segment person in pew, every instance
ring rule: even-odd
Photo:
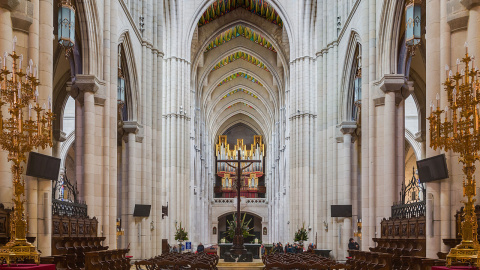
[[[350,238],[349,241],[348,246],[348,250],[359,250],[359,244],[352,238]],[[349,257],[352,257],[351,253],[349,251]]]
[[[197,253],[205,252],[204,251],[204,245],[201,243],[200,242],[197,248]]]

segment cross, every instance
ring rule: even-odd
[[[225,162],[229,166],[236,169],[236,173],[237,183],[236,187],[237,189],[237,224],[233,241],[233,245],[230,253],[239,255],[247,253],[244,247],[244,242],[242,230],[241,226],[240,209],[240,199],[241,181],[242,171],[250,166],[254,163],[260,163],[262,160],[241,160],[241,151],[238,149],[237,160],[217,160],[217,162]],[[248,164],[242,168],[241,165],[243,162]],[[231,163],[236,163],[236,166],[229,164]]]

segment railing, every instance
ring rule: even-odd
[[[235,199],[233,198],[214,198],[214,203],[217,204],[233,204]]]
[[[246,204],[251,204],[249,205],[256,204],[266,204],[266,199],[264,198],[246,198]]]
[[[87,205],[83,203],[76,203],[54,199],[53,201],[52,199],[52,214],[54,215],[58,215],[62,216],[64,215],[68,216],[87,217]]]
[[[403,204],[393,205],[391,208],[391,217],[394,218],[410,218],[414,217],[425,216],[426,212],[426,200],[407,204]]]
[[[249,205],[260,204],[266,204],[267,202],[266,198],[242,198],[242,199],[241,203],[243,204],[244,203]],[[236,198],[214,198],[213,200],[214,204],[232,204],[236,203]]]

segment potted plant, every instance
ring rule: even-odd
[[[189,240],[188,237],[188,232],[186,232],[185,228],[181,227],[181,221],[179,226],[178,228],[176,224],[175,226],[176,230],[175,235],[175,241],[176,239],[179,243],[179,252],[181,252],[181,247],[183,242],[187,240]]]
[[[308,234],[306,228],[305,230],[304,222],[301,228],[295,233],[294,240],[295,242],[299,242],[301,246],[302,244],[303,246],[303,242],[308,240]]]
[[[235,235],[236,226],[237,226],[236,216],[237,215],[233,214],[233,221],[227,221],[228,225],[228,228],[226,232],[225,231],[225,235],[231,239],[233,239]],[[254,228],[249,228],[249,224],[251,221],[251,219],[246,222],[245,221],[246,215],[245,213],[241,221],[242,234],[244,239],[251,236],[255,236],[249,232],[251,231]]]

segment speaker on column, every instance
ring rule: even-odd
[[[34,152],[30,152],[27,164],[27,168],[26,175],[29,176],[46,179],[53,180],[57,180],[59,175],[60,165],[61,160],[58,158]]]
[[[149,217],[151,208],[151,205],[149,205],[135,204],[133,216],[136,217]]]

